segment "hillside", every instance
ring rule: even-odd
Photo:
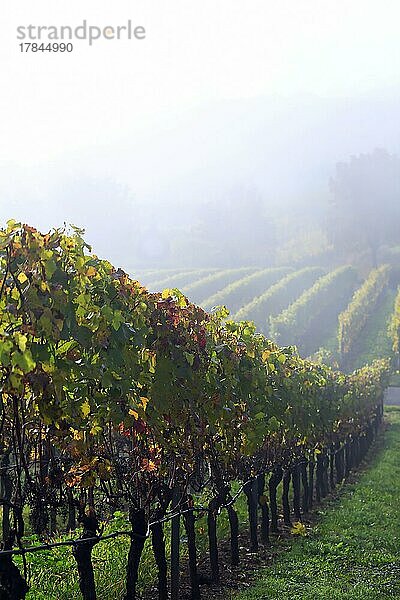
[[[263,268],[250,266],[233,269],[200,268],[196,269],[168,269],[139,272],[143,283],[152,291],[177,288],[182,290],[191,301],[198,303],[206,310],[213,310],[218,306],[226,306],[234,320],[247,320],[254,321],[258,330],[279,343],[297,345],[301,354],[336,367],[340,366],[348,372],[361,367],[380,357],[393,357],[392,343],[388,333],[388,323],[393,312],[399,273],[395,267],[388,267],[373,297],[369,297],[368,278],[374,278],[373,270],[362,277],[357,269],[349,266],[329,270],[314,266],[306,266],[297,270],[292,267]],[[357,325],[353,323],[352,346],[345,356],[341,355],[338,338],[340,321],[363,286],[366,290],[363,308],[365,313]],[[357,307],[352,311],[358,315]]]

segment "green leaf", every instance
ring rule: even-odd
[[[46,275],[48,279],[51,279],[57,269],[57,265],[54,259],[50,257],[45,263],[45,269]]]
[[[16,341],[19,348],[21,352],[24,352],[26,350],[27,338],[25,335],[21,334],[18,332],[17,331],[14,335]]]
[[[276,417],[274,416],[272,416],[268,421],[268,428],[271,433],[278,431],[280,427],[280,423]]]
[[[18,366],[25,374],[31,371],[35,368],[36,364],[29,349],[24,352],[15,351],[12,355],[11,361],[14,366]]]
[[[194,355],[192,353],[184,352],[184,355],[186,359],[190,366],[193,366],[194,360]]]

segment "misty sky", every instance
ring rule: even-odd
[[[0,220],[15,216],[43,228],[70,220],[85,227],[98,252],[120,258],[130,247],[118,237],[118,222],[134,227],[136,217],[145,225],[161,219],[191,222],[191,206],[206,200],[216,201],[239,185],[257,188],[270,205],[307,199],[313,202],[328,192],[328,180],[337,161],[346,160],[351,153],[368,152],[379,146],[399,153],[400,45],[399,27],[400,7],[398,0],[278,0],[135,0],[68,2],[20,0],[1,4],[0,185]],[[18,25],[80,25],[84,19],[95,25],[124,25],[129,18],[133,24],[146,26],[147,38],[143,41],[98,41],[91,47],[78,41],[72,54],[20,53],[15,33]],[[111,221],[111,237],[104,238]]]

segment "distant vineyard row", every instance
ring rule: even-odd
[[[254,321],[259,332],[282,344],[296,344],[301,351],[332,364],[344,364],[350,361],[352,353],[360,353],[359,344],[371,344],[370,340],[363,341],[366,329],[373,321],[388,288],[390,268],[385,265],[372,271],[364,282],[360,281],[355,269],[350,266],[340,267],[328,273],[321,267],[306,267],[296,271],[289,267],[265,268],[244,267],[236,269],[226,269],[166,270],[143,273],[143,280],[151,291],[179,288],[191,301],[199,303],[205,310],[212,310],[219,306],[227,306],[233,319]],[[392,339],[391,346],[398,347],[395,336],[396,326],[393,321],[389,332],[386,321],[381,326],[380,336],[387,340]],[[368,352],[361,347],[361,355]],[[383,354],[388,355],[386,348]]]

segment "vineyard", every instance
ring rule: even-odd
[[[300,346],[305,335],[314,321],[320,322],[328,311],[335,310],[344,299],[348,298],[353,290],[356,278],[355,270],[350,267],[341,267],[330,273],[319,278],[314,285],[303,293],[299,298],[280,314],[271,319],[271,333],[272,337],[285,345],[292,343]]]
[[[382,265],[363,280],[351,265],[328,270],[314,267],[210,269],[144,273],[142,283],[93,254],[77,228],[53,230],[45,235],[31,227],[10,221],[0,233],[0,369],[2,390],[0,470],[3,544],[0,553],[0,599],[9,600],[28,598],[136,599],[156,581],[159,600],[181,598],[182,572],[187,570],[192,600],[201,598],[199,564],[201,553],[208,557],[207,580],[217,584],[220,578],[219,540],[221,520],[226,520],[232,566],[241,563],[237,502],[246,498],[250,550],[271,543],[271,536],[283,526],[291,527],[359,465],[376,436],[383,415],[383,397],[391,372],[390,355],[349,373],[351,350],[388,289],[390,268]],[[343,367],[342,371],[300,356],[293,343],[311,355],[325,346],[309,334],[320,320],[327,321],[326,352]],[[55,585],[43,580],[43,563],[35,562],[38,555],[57,557],[58,571],[67,565],[76,583],[58,577]],[[383,321],[393,354],[399,352],[400,294],[388,305],[390,325]],[[125,557],[118,573],[112,567],[116,548]],[[108,547],[103,566],[96,557],[99,547]],[[150,563],[154,581],[144,574]],[[106,591],[111,576],[118,580]]]
[[[392,360],[399,353],[394,348],[390,326],[395,314],[394,300],[400,280],[398,269],[393,266],[383,265],[362,276],[351,264],[330,269],[312,266],[295,269],[291,267],[258,268],[219,270],[208,270],[209,274],[205,276],[206,268],[190,272],[191,282],[189,286],[180,287],[181,276],[185,277],[185,272],[176,271],[163,280],[171,288],[180,288],[190,301],[198,303],[207,311],[212,311],[224,305],[229,311],[229,318],[238,321],[253,321],[258,331],[281,345],[295,345],[302,356],[310,356],[314,362],[322,362],[349,372],[383,356]],[[150,274],[143,273],[143,283],[148,287]]]

